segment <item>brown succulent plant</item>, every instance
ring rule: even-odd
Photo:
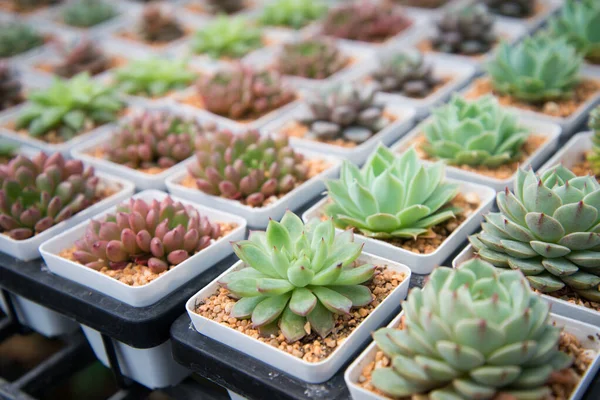
[[[93,76],[108,70],[111,66],[111,61],[102,48],[95,42],[87,38],[83,38],[72,46],[60,45],[58,47],[61,58],[60,62],[54,66],[54,72],[58,75],[63,77],[70,78],[82,72],[86,72]]]
[[[138,32],[140,36],[144,41],[152,43],[163,43],[176,40],[184,36],[185,32],[180,22],[178,21],[173,12],[164,8],[159,4],[148,4],[143,10],[138,28]]]
[[[10,108],[24,101],[23,88],[17,72],[7,61],[0,61],[0,111]]]

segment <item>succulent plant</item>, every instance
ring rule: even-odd
[[[395,35],[412,25],[412,20],[405,15],[403,10],[390,4],[368,0],[366,1],[353,1],[346,4],[342,4],[330,9],[323,23],[323,33],[330,36],[345,39],[368,42],[382,42]]]
[[[86,130],[91,129],[100,124],[114,121],[117,117],[118,113],[123,110],[124,104],[119,98],[113,89],[97,81],[93,81],[87,73],[82,73],[68,80],[55,79],[49,88],[32,92],[28,97],[31,103],[21,111],[16,122],[16,129],[27,129],[29,135],[36,137],[41,137],[53,131],[57,132],[57,140],[65,141]]]
[[[60,2],[62,0],[9,0],[7,1],[12,2],[14,10],[18,12],[25,12],[33,10],[36,8],[50,5],[55,4]]]
[[[310,128],[305,137],[321,140],[334,140],[339,138],[359,144],[367,140],[390,124],[390,120],[385,116],[383,107],[374,103],[375,89],[369,86],[364,87],[358,83],[344,83],[334,87],[311,93],[306,97],[306,102],[309,108],[309,113],[298,120]]]
[[[496,98],[490,95],[469,102],[456,94],[448,104],[433,111],[433,120],[424,126],[423,131],[427,142],[421,147],[429,156],[455,165],[486,166],[493,168],[517,160],[521,157],[521,150],[530,133],[519,125],[516,114],[505,110],[501,107]]]
[[[150,4],[144,7],[138,27],[138,31],[141,38],[145,41],[153,43],[163,43],[173,41],[183,37],[185,33],[184,29],[173,13],[163,7],[159,4]]]
[[[0,61],[0,111],[7,109],[20,103],[24,100],[22,84],[21,83],[20,78],[16,70],[6,61]]]
[[[249,239],[233,243],[234,252],[248,267],[224,276],[220,283],[239,299],[232,309],[230,315],[236,318],[251,318],[253,325],[263,332],[269,332],[278,327],[288,342],[295,342],[307,334],[305,327],[308,323],[311,330],[323,337],[328,336],[335,326],[334,314],[348,314],[351,308],[368,305],[374,299],[369,287],[361,285],[372,278],[375,267],[369,264],[356,265],[363,246],[355,243],[352,230],[336,235],[332,220],[322,221],[315,219],[304,225],[298,216],[288,210],[280,222],[270,220],[266,232],[252,232]]]
[[[14,56],[20,54],[44,44],[44,39],[38,32],[28,25],[17,21],[11,21],[9,22],[0,22],[0,58],[5,58]]]
[[[219,69],[214,75],[201,76],[196,85],[196,89],[207,111],[234,119],[249,118],[261,116],[286,104],[293,100],[295,96],[291,90],[282,83],[281,76],[276,71],[265,69],[256,69],[240,64],[236,64]]]
[[[568,45],[565,38],[551,38],[545,34],[526,38],[514,46],[503,42],[494,57],[488,64],[487,68],[494,90],[502,94],[508,95],[523,101],[533,103],[548,101],[571,97],[574,87],[578,82],[579,71],[582,64],[582,58],[571,45]]]
[[[287,26],[295,29],[299,29],[307,25],[311,22],[321,17],[327,11],[327,6],[320,0],[276,0],[278,1],[266,4],[261,15],[261,21],[264,25],[281,26]]]
[[[404,316],[402,329],[381,328],[373,335],[378,348],[391,360],[391,367],[376,367],[371,376],[373,386],[394,398],[428,393],[430,399],[490,399],[501,393],[508,397],[518,399],[541,399],[551,395],[550,387],[546,385],[552,373],[570,367],[573,359],[559,349],[561,330],[549,321],[550,306],[529,288],[522,274],[515,271],[499,271],[486,262],[476,259],[468,262],[455,269],[441,267],[434,270],[424,288],[414,288],[402,305]]]
[[[111,61],[102,48],[95,42],[87,38],[82,38],[72,46],[60,46],[58,49],[61,56],[60,62],[53,67],[56,74],[66,78],[70,78],[80,73],[86,72],[92,75],[99,74],[111,68]]]
[[[283,195],[291,191],[299,184],[308,179],[308,168],[305,164],[303,155],[293,150],[289,145],[287,137],[283,136],[275,137],[261,137],[257,131],[252,130],[233,135],[230,131],[222,130],[201,136],[196,139],[196,162],[188,166],[189,173],[195,179],[198,189],[209,194],[241,201],[252,207],[261,207],[270,197]]]
[[[406,6],[426,8],[432,9],[440,7],[446,4],[450,0],[393,0],[401,5]]]
[[[549,24],[550,30],[553,36],[564,38],[592,63],[600,64],[600,3],[594,0],[587,0],[577,1],[569,0],[564,4],[560,13],[554,17],[550,19]]]
[[[148,203],[142,199],[132,199],[117,206],[116,213],[107,215],[102,221],[91,220],[82,239],[75,241],[76,250],[73,254],[76,261],[98,271],[105,267],[112,269],[124,269],[128,264],[147,265],[154,273],[161,273],[183,262],[196,253],[210,245],[212,241],[218,239],[221,234],[220,226],[210,222],[206,216],[202,216],[195,207],[176,202],[169,196],[160,201],[154,200]]]
[[[252,24],[246,19],[242,17],[237,17],[219,16],[195,33],[191,42],[191,46],[194,52],[198,54],[204,54],[216,59],[224,57],[237,59],[262,46],[262,30]]]
[[[18,155],[6,164],[0,166],[0,231],[16,240],[25,240],[48,229],[60,222],[64,221],[92,204],[96,200],[98,179],[94,174],[93,168],[85,168],[80,160],[65,160],[59,152],[49,156],[44,153],[38,153],[35,157],[29,158],[23,155]]]
[[[349,60],[340,50],[337,44],[331,39],[320,37],[315,37],[298,40],[297,42],[292,42],[284,44],[282,49],[278,56],[277,63],[277,70],[284,75],[289,75],[302,77],[312,79],[324,79],[332,75],[345,67]]]
[[[242,10],[245,8],[245,0],[208,0],[209,6],[213,13],[219,13],[232,14]]]
[[[361,169],[345,160],[342,167],[340,179],[326,182],[330,202],[324,212],[333,219],[337,227],[342,229],[353,228],[368,237],[379,239],[404,238],[413,239],[428,232],[430,228],[454,217],[457,209],[448,206],[450,201],[458,194],[459,186],[444,181],[444,163],[428,165],[420,161],[414,147],[399,156],[380,144]]]
[[[596,176],[600,176],[600,106],[598,106],[590,113],[589,126],[593,131],[594,135],[592,138],[592,148],[590,152],[586,154],[586,159],[590,164],[593,172]]]
[[[425,97],[433,91],[440,82],[440,80],[434,76],[432,67],[429,63],[425,62],[423,55],[418,52],[387,49],[382,51],[378,58],[378,65],[371,74],[380,91],[392,93],[400,93],[406,96],[420,98]]]
[[[500,212],[487,214],[482,233],[471,236],[469,240],[481,258],[499,267],[517,269],[525,274],[532,287],[542,292],[555,292],[567,286],[584,298],[600,302],[600,233],[597,233],[600,226],[600,185],[593,176],[577,177],[561,164],[546,171],[540,176],[531,171],[518,170],[513,191],[498,192],[497,201]]]
[[[16,156],[19,146],[15,143],[4,139],[0,139],[0,164],[7,164],[10,160]]]
[[[436,23],[436,32],[431,38],[431,43],[435,49],[441,52],[448,53],[470,55],[476,55],[486,53],[493,47],[497,40],[497,36],[494,31],[494,18],[483,4],[476,3],[452,8],[445,12]]]
[[[487,5],[492,12],[506,16],[516,18],[525,18],[534,14],[538,0],[483,0],[483,3]]]
[[[133,60],[123,67],[116,70],[114,77],[119,89],[128,94],[150,96],[162,96],[171,91],[183,89],[191,85],[197,75],[189,69],[187,60],[176,60],[165,58],[152,57],[149,58]]]
[[[111,19],[117,15],[117,12],[114,6],[102,0],[77,0],[77,1],[69,4],[64,7],[62,11],[62,19],[65,24],[77,27],[85,28],[94,26]]]

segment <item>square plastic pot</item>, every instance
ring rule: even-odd
[[[181,169],[166,180],[166,185],[170,193],[185,199],[210,206],[223,211],[228,211],[245,219],[251,228],[266,228],[270,218],[280,221],[286,210],[296,210],[322,192],[325,187],[324,179],[335,178],[338,174],[341,163],[340,159],[308,151],[300,151],[308,159],[320,159],[325,160],[331,164],[329,168],[318,175],[303,183],[277,200],[263,207],[251,207],[237,201],[207,194],[197,189],[184,186],[180,183],[188,174],[187,169]],[[195,162],[195,160],[190,160],[187,164]]]
[[[565,167],[570,169],[578,163],[585,159],[585,153],[591,150],[593,145],[592,140],[594,133],[590,131],[576,134],[565,144],[560,148],[558,152],[543,165],[539,170],[539,172],[545,171],[558,164],[561,164]]]
[[[246,228],[245,220],[237,216],[183,200],[176,197],[171,197],[176,201],[192,206],[198,210],[201,215],[208,217],[211,222],[232,222],[238,225],[233,231],[216,241],[206,248],[195,254],[163,275],[143,286],[130,286],[105,274],[64,258],[59,255],[61,251],[69,248],[84,235],[89,221],[84,222],[44,243],[39,249],[50,271],[56,274],[91,288],[134,307],[145,307],[155,303],[194,277],[205,271],[223,258],[232,253],[232,249],[229,242],[243,239]],[[148,202],[154,200],[161,201],[169,195],[161,191],[147,190],[134,195],[133,199],[142,199]],[[93,216],[94,219],[99,219],[107,214],[115,212],[116,207],[111,208]]]
[[[560,125],[522,116],[519,119],[519,124],[533,134],[545,137],[546,141],[528,157],[520,162],[520,167],[524,168],[531,166],[536,169],[556,150],[562,129]],[[516,176],[516,172],[510,178],[504,179],[500,179],[470,171],[464,170],[455,166],[447,165],[446,170],[449,177],[479,184],[486,185],[493,188],[497,191],[502,191],[507,187],[512,188],[513,183]],[[433,120],[433,117],[429,117],[410,132],[397,143],[393,145],[392,150],[400,153],[409,149],[411,141],[423,134],[422,133],[423,127]],[[431,164],[431,161],[424,160],[425,163]]]
[[[270,345],[257,340],[243,333],[197,314],[194,311],[197,304],[217,292],[220,286],[218,281],[228,274],[243,268],[244,263],[239,261],[186,302],[186,309],[196,330],[201,334],[209,337],[272,366],[290,375],[310,383],[321,383],[331,378],[348,360],[360,345],[368,338],[372,331],[376,329],[396,310],[398,305],[407,295],[410,278],[410,270],[405,265],[372,255],[364,253],[359,257],[360,261],[378,265],[384,265],[392,270],[405,273],[406,279],[389,294],[387,298],[377,306],[365,320],[361,323],[331,355],[324,360],[316,363],[310,363],[289,354]]]
[[[600,331],[597,327],[552,313],[550,316],[550,322],[564,328],[565,332],[572,334],[577,337],[583,347],[592,350],[595,354],[593,361],[568,400],[578,400],[582,398],[587,388],[594,378],[597,371],[600,366],[600,344],[596,338]],[[353,400],[389,400],[389,398],[377,394],[359,386],[358,381],[363,369],[375,358],[377,351],[377,346],[375,342],[372,342],[347,369],[344,375],[345,382],[348,387]],[[387,326],[393,328],[398,326],[403,315],[403,311]]]
[[[364,251],[392,260],[401,260],[416,274],[430,274],[434,268],[444,262],[479,226],[482,220],[482,215],[491,209],[496,193],[493,189],[485,186],[452,179],[447,180],[461,184],[460,193],[466,194],[473,193],[479,197],[480,201],[479,207],[456,229],[447,237],[435,251],[429,254],[418,254],[393,245],[384,241],[370,238],[360,234],[354,234],[356,243],[364,243]],[[322,208],[327,204],[328,196],[307,210],[302,216],[305,222],[311,219],[320,217]],[[339,233],[343,231],[336,228]]]

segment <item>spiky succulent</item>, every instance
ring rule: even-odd
[[[96,75],[105,71],[111,67],[111,61],[99,44],[87,38],[83,38],[71,46],[60,46],[59,49],[61,59],[59,63],[53,67],[55,73],[63,77],[70,78],[85,71],[91,75]]]
[[[369,0],[367,1],[353,1],[349,3],[340,5],[330,9],[323,23],[323,33],[337,38],[368,42],[382,42],[396,35],[412,25],[412,20],[407,17],[402,9],[394,6],[389,3],[383,3]]]
[[[600,106],[597,106],[590,114],[589,127],[593,130],[592,145],[592,149],[586,155],[587,160],[590,164],[593,172],[596,176],[600,176]]]
[[[491,11],[505,16],[517,18],[525,18],[531,16],[535,13],[538,0],[483,0],[483,3],[487,5]]]
[[[382,328],[375,332],[374,339],[378,347],[391,361],[391,367],[376,367],[371,376],[373,386],[387,394],[396,397],[426,394],[432,399],[490,399],[501,394],[516,399],[541,399],[551,395],[550,387],[546,385],[552,373],[572,366],[572,358],[559,350],[561,330],[549,321],[550,306],[529,288],[522,274],[515,271],[498,271],[491,265],[481,260],[471,260],[455,269],[441,267],[434,270],[424,288],[414,288],[402,305],[404,316],[402,329]]]
[[[395,2],[405,6],[418,7],[431,9],[438,8],[446,4],[450,0],[394,0]]]
[[[234,64],[220,69],[212,75],[201,76],[196,85],[197,92],[206,110],[232,119],[253,118],[262,116],[292,101],[295,97],[294,93],[283,83],[280,75],[276,71],[268,69],[256,69],[240,64]]]
[[[152,57],[149,58],[133,60],[123,67],[116,70],[114,76],[117,85],[120,90],[128,94],[156,97],[165,95],[169,92],[186,88],[195,80],[196,74],[190,70],[187,60]]]
[[[207,24],[195,33],[191,42],[191,47],[196,54],[203,54],[218,59],[224,57],[238,59],[255,50],[262,46],[262,30],[251,23],[246,19],[242,17],[236,17],[220,16]]]
[[[34,29],[28,25],[18,21],[11,21],[9,22],[0,22],[0,58],[5,58],[14,56],[40,46],[44,44],[44,38]]]
[[[208,0],[209,7],[213,13],[219,13],[232,14],[242,10],[245,8],[245,0]]]
[[[80,160],[65,160],[58,152],[49,157],[44,153],[40,153],[31,158],[22,155],[18,155],[6,164],[0,166],[0,231],[16,240],[25,240],[48,229],[60,222],[64,221],[89,206],[96,200],[98,179],[94,174],[93,167],[85,168]]]
[[[73,254],[75,260],[92,269],[99,270],[105,267],[112,269],[123,269],[129,264],[146,265],[155,273],[161,273],[183,262],[206,247],[221,236],[220,226],[199,213],[195,207],[174,201],[170,196],[160,201],[154,200],[147,202],[142,199],[132,199],[117,206],[116,213],[107,215],[101,220],[91,220],[83,237],[75,242],[76,250]]]
[[[364,87],[357,83],[344,83],[334,87],[311,93],[306,98],[306,103],[309,108],[309,113],[298,120],[309,127],[306,137],[319,140],[330,140],[341,139],[359,144],[367,140],[390,124],[390,120],[384,115],[384,108],[374,102],[375,89],[371,87]]]
[[[493,168],[520,159],[522,147],[530,133],[519,125],[517,115],[502,108],[495,97],[489,95],[473,101],[468,101],[456,94],[448,104],[433,110],[433,120],[424,126],[423,130],[426,140],[422,148],[431,157],[454,165],[487,166]]]
[[[497,41],[497,36],[494,31],[494,18],[483,4],[477,3],[448,9],[436,23],[436,31],[430,40],[434,48],[440,52],[457,54],[472,55],[482,54],[488,52],[494,45]]]
[[[44,137],[53,131],[57,136],[52,138],[53,141],[64,142],[81,133],[102,124],[114,121],[117,117],[119,112],[123,110],[124,104],[119,98],[113,89],[99,82],[92,80],[86,72],[75,76],[69,80],[54,80],[49,88],[36,91],[28,95],[29,104],[19,113],[16,122],[16,129],[26,129],[29,135],[36,137]]]
[[[282,49],[278,56],[277,63],[277,70],[284,75],[289,75],[302,77],[312,79],[324,79],[343,69],[349,62],[348,58],[340,50],[337,44],[333,40],[322,37],[315,37],[298,40],[297,42],[292,42],[284,44]]]
[[[487,68],[494,90],[499,93],[511,96],[522,101],[534,103],[566,98],[571,97],[575,86],[579,81],[579,71],[582,64],[582,58],[572,46],[568,45],[565,38],[551,38],[546,35],[537,34],[514,45],[506,43],[501,44],[493,59],[488,63]]]
[[[166,9],[159,4],[150,4],[144,7],[138,26],[138,32],[140,36],[144,41],[154,43],[164,43],[173,41],[183,37],[185,33],[184,29],[174,14],[174,13]]]
[[[327,6],[320,0],[279,0],[274,2],[266,4],[261,15],[261,22],[266,25],[281,26],[287,26],[295,29],[299,29],[307,25],[311,22],[321,17],[327,11]]]
[[[532,171],[518,170],[513,192],[508,191],[498,193],[497,202],[500,212],[488,214],[482,226],[483,231],[470,237],[470,241],[480,257],[498,267],[517,269],[525,274],[532,287],[542,292],[555,292],[567,286],[582,296],[593,301],[600,301],[600,223],[600,185],[593,176],[577,177],[562,165],[558,165],[538,176]]]
[[[20,103],[24,100],[22,84],[21,83],[20,78],[16,70],[6,61],[0,61],[0,111],[7,109]]]
[[[78,1],[66,5],[62,11],[62,20],[65,24],[77,27],[86,28],[94,26],[113,18],[118,14],[114,6],[102,0],[76,0]]]
[[[308,179],[308,168],[304,161],[303,155],[290,148],[286,136],[272,137],[262,136],[256,131],[248,131],[235,135],[228,131],[223,130],[198,137],[196,143],[197,147],[196,162],[192,163],[188,168],[190,175],[195,179],[198,189],[206,193],[240,201],[252,207],[261,207],[270,197],[283,195],[291,191],[299,184]]]
[[[449,202],[458,194],[459,185],[446,182],[444,178],[444,164],[438,163],[427,165],[420,161],[414,147],[398,156],[381,144],[361,169],[348,161],[344,161],[340,179],[326,181],[330,203],[326,206],[325,213],[333,219],[337,227],[342,229],[353,228],[368,237],[379,239],[404,238],[415,238],[428,232],[430,228],[454,217],[457,210],[449,206]]]
[[[296,215],[288,210],[280,222],[270,220],[266,232],[252,232],[248,240],[238,242],[233,245],[235,253],[246,264],[245,268],[227,275],[219,282],[239,298],[229,314],[236,318],[251,318],[253,325],[258,327],[265,334],[279,328],[288,342],[295,342],[308,334],[305,325],[310,324],[310,329],[323,337],[328,336],[335,326],[335,314],[348,314],[352,308],[368,305],[374,299],[369,288],[361,285],[372,278],[375,267],[369,264],[358,265],[357,260],[362,251],[362,246],[354,242],[353,233],[349,231],[336,235],[332,220],[322,221],[314,219],[305,225]]]
[[[380,91],[391,93],[399,93],[406,96],[421,98],[425,97],[433,91],[436,86],[440,83],[440,80],[434,76],[432,67],[429,63],[425,62],[423,55],[418,52],[386,49],[379,54],[377,67],[372,71],[371,76],[375,81]]]

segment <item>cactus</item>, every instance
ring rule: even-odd
[[[195,53],[200,54],[207,55],[215,59],[224,57],[238,59],[255,50],[262,46],[262,30],[250,23],[247,19],[240,17],[235,17],[219,16],[195,33],[191,42],[191,47]]]
[[[24,240],[42,232],[62,221],[66,220],[80,211],[90,206],[97,198],[97,186],[99,179],[94,174],[93,168],[85,168],[80,160],[65,160],[59,152],[49,156],[42,152],[31,158],[19,154],[7,164],[0,166],[0,231],[16,240]]]
[[[519,18],[525,18],[534,15],[538,1],[539,0],[484,0],[483,3],[487,5],[491,11],[508,17]]]
[[[600,301],[600,233],[596,233],[600,224],[600,183],[592,176],[577,177],[561,164],[546,171],[539,176],[532,171],[518,170],[513,192],[508,190],[498,193],[497,202],[500,212],[487,214],[482,233],[470,236],[469,240],[480,257],[500,268],[509,268],[521,270],[534,288],[542,292],[555,292],[567,286],[584,298],[594,301]]]
[[[262,331],[268,331],[278,327],[288,342],[295,342],[306,335],[305,325],[310,324],[310,329],[324,338],[335,328],[335,314],[348,314],[352,308],[368,305],[373,299],[370,289],[362,284],[372,278],[375,267],[369,264],[355,265],[363,246],[354,242],[351,230],[336,235],[332,221],[313,220],[304,225],[299,217],[288,210],[280,222],[270,220],[266,232],[252,232],[248,240],[233,243],[234,252],[248,267],[224,276],[220,283],[239,299],[232,309],[230,315],[236,318],[251,318],[252,323]]]
[[[213,13],[219,13],[232,14],[242,10],[245,8],[245,0],[208,0],[209,7]]]
[[[382,239],[402,238],[415,239],[420,235],[428,233],[430,228],[454,217],[456,209],[448,207],[449,203],[459,192],[459,186],[444,181],[444,164],[440,163],[429,165],[420,161],[413,147],[398,157],[384,145],[380,145],[361,169],[346,160],[343,164],[340,179],[326,182],[331,203],[326,206],[325,213],[333,219],[337,227],[341,229],[354,228],[367,237]]]
[[[594,136],[592,138],[592,148],[590,152],[586,154],[586,158],[590,165],[593,172],[596,176],[600,176],[600,106],[598,106],[590,113],[589,126],[593,131]]]
[[[119,90],[132,95],[139,95],[155,97],[166,95],[169,91],[173,91],[183,89],[191,85],[197,75],[189,69],[187,60],[174,60],[165,58],[151,57],[151,58],[132,60],[125,66],[116,70],[114,77]]]
[[[124,269],[128,264],[146,265],[155,273],[161,273],[183,262],[196,253],[205,248],[221,236],[220,226],[210,222],[206,216],[202,216],[193,206],[183,204],[167,197],[161,201],[154,200],[150,202],[139,199],[132,199],[117,206],[116,213],[106,215],[102,221],[91,220],[83,237],[75,242],[76,250],[73,254],[76,261],[98,271],[104,268],[115,269]]]
[[[176,40],[184,36],[185,32],[183,28],[172,12],[163,8],[160,4],[150,4],[144,7],[138,27],[138,32],[140,36],[144,41],[152,43],[164,43]]]
[[[550,306],[529,288],[521,273],[514,271],[498,271],[482,260],[471,260],[454,270],[442,267],[435,269],[424,287],[413,289],[402,305],[404,312],[403,327],[399,329],[389,328],[378,329],[373,336],[378,348],[391,360],[391,366],[382,367],[379,362],[371,376],[373,386],[392,397],[409,397],[427,393],[429,399],[446,399],[459,400],[500,398],[529,399],[550,398],[551,388],[546,385],[552,373],[571,367],[573,359],[559,349],[561,330],[550,322]]]
[[[96,75],[110,69],[111,65],[111,61],[102,48],[98,44],[88,38],[83,38],[70,47],[64,46],[59,47],[61,59],[59,63],[53,67],[54,71],[57,75],[67,78],[70,78],[80,73],[86,72],[92,75]]]
[[[62,11],[62,19],[64,23],[68,25],[82,28],[86,28],[94,26],[111,19],[117,15],[117,12],[114,6],[102,0],[77,0],[77,1],[69,4],[64,7]]]
[[[397,93],[410,97],[423,98],[430,94],[440,82],[433,74],[433,70],[431,65],[425,62],[422,54],[418,52],[410,52],[408,51],[387,49],[382,51],[378,59],[378,64],[370,76],[375,80],[378,89],[384,92]]]
[[[266,4],[260,19],[264,25],[279,26],[285,26],[296,29],[299,29],[320,18],[327,11],[327,6],[320,0],[278,0],[274,2]]]
[[[316,37],[301,40],[284,44],[281,52],[279,53],[277,63],[277,70],[282,74],[302,77],[312,79],[324,79],[332,75],[345,67],[349,60],[340,50],[335,41],[326,38]]]
[[[308,179],[308,168],[302,155],[296,152],[290,147],[286,137],[261,137],[257,131],[249,131],[235,135],[228,131],[220,131],[213,134],[208,134],[197,138],[197,145],[196,162],[189,165],[188,169],[191,176],[195,179],[198,189],[209,194],[241,201],[252,207],[260,207],[272,196],[279,196],[288,193],[298,185]]]
[[[40,46],[44,45],[44,39],[38,32],[28,25],[17,21],[11,21],[9,22],[0,22],[0,58],[5,58],[15,56]]]
[[[19,75],[14,68],[5,61],[0,61],[0,111],[10,108],[20,103],[24,100],[23,95],[23,90]]]

